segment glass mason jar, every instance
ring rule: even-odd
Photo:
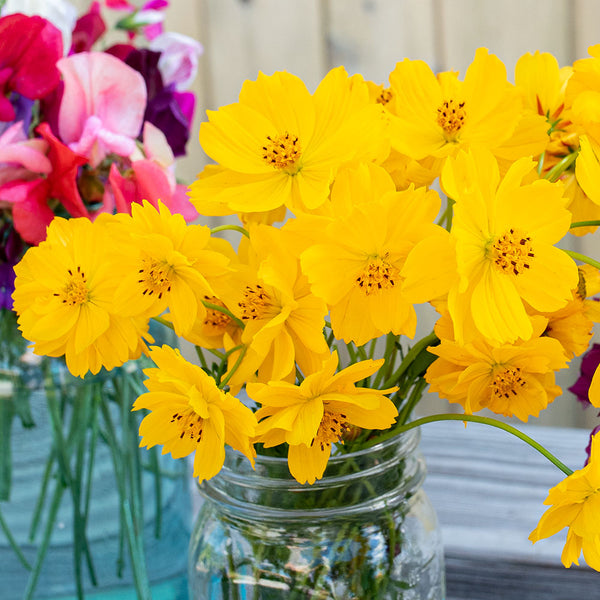
[[[243,456],[228,449],[223,470],[214,478],[200,485],[202,502],[191,539],[188,571],[190,600],[273,600],[277,599],[362,600],[442,600],[444,596],[443,545],[435,513],[422,488],[426,466],[417,448],[419,435],[416,430],[392,438],[368,449],[331,458],[323,478],[312,485],[300,485],[290,476],[286,458],[257,456],[255,471]]]
[[[187,468],[184,462],[160,456],[159,449],[139,449],[138,425],[141,415],[131,412],[131,404],[143,389],[142,361],[131,362],[120,368],[82,379],[71,375],[62,359],[33,356],[26,348],[27,344],[17,329],[14,314],[0,309],[0,543],[0,597],[4,600],[22,600],[29,597],[59,600],[75,600],[78,577],[83,592],[107,600],[138,600],[135,580],[141,568],[145,572],[153,600],[185,600],[187,596],[187,567],[186,554],[191,526],[191,500]],[[132,564],[127,533],[129,524],[135,534],[137,565]],[[67,485],[63,478],[65,468],[69,470],[71,482]]]

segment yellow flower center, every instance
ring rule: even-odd
[[[223,331],[231,321],[231,319],[227,314],[215,309],[207,307],[207,313],[204,322],[204,326],[214,329],[217,332]],[[215,305],[221,306],[225,309],[225,305],[216,297],[204,296],[204,299],[208,302]]]
[[[466,102],[458,102],[452,99],[445,101],[441,105],[437,110],[437,124],[450,136],[454,136],[461,129],[464,124],[466,116],[466,112],[464,108]]]
[[[503,368],[495,373],[494,378],[491,383],[492,395],[501,398],[508,399],[512,396],[517,396],[519,390],[526,385],[526,381],[521,376],[521,368],[509,366]]]
[[[158,298],[162,298],[163,293],[171,291],[171,282],[169,277],[172,269],[168,264],[160,263],[154,259],[147,257],[142,260],[142,268],[138,271],[140,278],[137,282],[143,285],[143,295],[150,295],[157,294]]]
[[[311,443],[311,448],[316,442],[319,446],[322,452],[330,448],[332,443],[338,442],[344,434],[349,428],[347,423],[345,414],[325,409],[318,431]]]
[[[179,432],[179,438],[182,439],[186,437],[197,443],[201,441],[204,420],[193,411],[188,409],[180,413],[179,412],[173,413],[172,418],[170,422],[175,424],[176,427]]]
[[[260,284],[252,286],[246,286],[243,295],[243,299],[238,304],[242,312],[241,318],[244,320],[254,320],[264,318],[269,312],[273,305],[270,297]]]
[[[509,231],[499,236],[491,245],[491,258],[498,269],[506,273],[511,273],[515,275],[520,275],[530,268],[531,261],[535,256],[531,242],[531,238],[521,232],[511,228]]]
[[[88,301],[89,297],[89,291],[87,287],[87,281],[85,275],[80,266],[79,265],[75,271],[68,269],[69,278],[62,292],[63,293],[55,293],[54,296],[58,297],[62,297],[62,303],[72,306],[79,305]]]
[[[392,99],[393,97],[393,93],[391,89],[389,88],[383,88],[376,100],[376,102],[381,104],[384,105],[388,104]]]
[[[298,171],[298,162],[301,156],[302,151],[299,143],[298,136],[286,132],[282,134],[272,137],[267,135],[267,141],[262,148],[263,152],[263,160],[268,164],[278,170],[286,170],[287,172],[294,173]]]
[[[399,282],[399,269],[387,261],[388,254],[386,253],[383,258],[378,256],[372,258],[362,272],[356,277],[355,281],[367,296],[380,291],[392,288]]]

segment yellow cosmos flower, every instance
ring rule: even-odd
[[[146,319],[132,319],[116,313],[113,303],[115,287],[111,271],[113,262],[108,258],[113,243],[103,227],[84,218],[67,220],[56,217],[49,226],[46,241],[28,250],[24,258],[15,268],[16,276],[14,299],[14,307],[19,316],[19,324],[25,338],[35,343],[34,350],[36,354],[51,356],[65,356],[67,366],[72,374],[83,377],[89,370],[95,374],[103,367],[111,369],[139,356],[145,346],[142,337],[147,331],[148,324]]]
[[[217,111],[208,111],[208,122],[201,124],[200,141],[205,152],[220,165],[207,177],[202,177],[190,187],[190,197],[200,214],[213,214],[204,210],[223,210],[226,206],[230,214],[271,211],[285,205],[293,210],[316,208],[328,198],[330,185],[337,169],[343,162],[357,158],[384,160],[389,150],[389,143],[385,134],[386,124],[380,106],[369,103],[369,92],[365,83],[355,79],[350,81],[343,67],[331,70],[312,96],[299,78],[286,72],[278,72],[271,76],[260,73],[256,81],[245,81],[237,103],[222,107]]]
[[[521,118],[522,108],[518,92],[507,80],[505,67],[497,57],[489,54],[485,48],[479,48],[472,63],[466,71],[464,81],[460,81],[456,73],[442,73],[436,76],[424,61],[403,59],[389,76],[395,104],[390,109],[395,115],[391,122],[392,145],[397,151],[418,160],[429,156],[442,158],[454,154],[460,149],[477,145],[493,150],[499,147],[511,137]]]
[[[354,208],[348,216],[327,223],[320,237],[323,241],[308,248],[301,256],[302,267],[311,283],[312,293],[326,301],[330,308],[332,328],[337,338],[360,345],[389,332],[414,336],[416,324],[416,315],[413,305],[404,297],[401,270],[407,257],[414,246],[428,236],[446,236],[447,232],[432,223],[440,208],[440,199],[435,191],[422,188],[396,192],[388,192],[377,198],[377,190],[360,185],[360,180],[355,179],[356,186],[347,189]],[[361,196],[370,200],[360,203]],[[374,182],[365,178],[364,183]]]
[[[146,200],[143,205],[132,204],[132,215],[121,214],[107,217],[108,225],[121,253],[120,261],[112,266],[114,278],[119,281],[114,302],[119,313],[125,316],[157,316],[169,309],[175,332],[179,335],[185,335],[199,318],[204,319],[207,314],[202,302],[205,296],[215,296],[208,279],[223,275],[227,269],[228,259],[223,253],[211,249],[210,228],[199,225],[187,225],[180,214],[172,214],[161,202],[159,211]]]
[[[310,287],[284,232],[266,225],[255,225],[250,228],[250,242],[244,238],[240,244],[240,264],[235,266],[232,274],[220,295],[221,299],[234,315],[245,324],[240,343],[246,348],[243,360],[233,375],[229,383],[232,389],[237,389],[246,381],[256,378],[260,381],[295,379],[296,365],[304,372],[309,372],[328,355],[328,347],[323,334],[324,320],[328,310],[324,302],[310,293]],[[228,368],[232,369],[240,354],[231,352]]]
[[[355,383],[375,373],[383,363],[383,359],[375,361],[369,360],[354,364],[335,374],[339,357],[334,353],[323,364],[321,369],[307,376],[299,386],[284,382],[271,382],[267,384],[250,383],[247,387],[248,395],[262,406],[256,414],[258,420],[257,439],[268,448],[285,442],[289,443],[288,462],[291,475],[300,483],[313,483],[323,475],[331,452],[332,444],[342,442],[349,425],[369,429],[386,429],[393,424],[398,413],[394,403],[385,396],[397,389],[379,390],[355,386]]]
[[[565,94],[567,86],[573,71],[571,67],[560,68],[555,57],[548,53],[537,52],[533,54],[525,54],[518,61],[515,68],[515,84],[522,92],[525,105],[530,112],[544,116],[547,122],[548,138],[541,160],[540,172],[543,177],[561,161],[573,153],[578,151],[580,146],[580,128],[572,123],[569,108],[566,104]],[[581,143],[581,151],[575,165],[571,165],[559,178],[564,185],[564,195],[568,199],[567,208],[573,214],[572,221],[596,220],[600,218],[600,185],[597,181],[597,177],[600,172],[598,161],[586,137]],[[595,231],[596,227],[579,227],[569,230],[573,234],[579,236]]]
[[[514,416],[526,422],[529,416],[536,416],[562,391],[554,382],[554,371],[566,366],[566,358],[561,345],[557,340],[547,337],[534,337],[528,340],[512,344],[493,345],[480,338],[464,345],[443,338],[439,346],[429,348],[429,352],[439,357],[428,368],[425,377],[430,385],[430,391],[435,392],[452,403],[459,403],[464,407],[465,413],[470,414],[486,408],[498,414],[510,417]],[[539,319],[537,323],[537,336],[543,331],[545,320]]]
[[[544,504],[551,506],[541,518],[538,525],[528,538],[534,543],[541,539],[549,537],[568,527],[566,542],[561,557],[563,565],[568,569],[573,563],[579,565],[579,558],[582,552],[586,563],[595,570],[600,571],[600,505],[600,433],[592,437],[589,463],[583,468],[574,472],[550,490]]]
[[[255,433],[256,419],[251,410],[230,394],[224,392],[217,387],[213,378],[206,374],[199,366],[191,364],[183,358],[178,350],[165,345],[161,348],[153,347],[149,355],[157,366],[143,371],[150,378],[145,382],[148,392],[141,395],[134,403],[133,410],[147,409],[151,411],[141,422],[139,432],[142,437],[140,447],[163,445],[163,454],[170,452],[173,458],[181,458],[195,452],[193,475],[201,481],[211,478],[219,472],[224,462],[226,444],[241,452],[253,463],[255,453],[250,441]]]
[[[548,320],[543,335],[557,339],[563,347],[566,355],[569,360],[584,353],[588,348],[593,332],[594,322],[600,322],[600,307],[598,302],[585,297],[597,293],[598,271],[588,265],[578,267],[579,277],[579,283],[577,289],[573,291],[572,298],[565,307],[557,311],[548,313],[539,313]],[[536,311],[529,310],[532,315]]]
[[[572,297],[572,290],[577,287],[579,278],[576,264],[567,254],[554,246],[568,231],[571,219],[570,213],[565,209],[561,185],[538,179],[530,184],[524,183],[535,170],[533,161],[527,158],[516,160],[501,181],[496,160],[489,152],[479,150],[460,153],[445,165],[441,180],[445,192],[456,201],[451,234],[452,246],[444,239],[412,252],[402,273],[406,277],[407,295],[414,301],[426,301],[448,292],[448,307],[454,323],[456,339],[460,344],[482,335],[499,343],[512,342],[518,338],[529,339],[532,335],[532,326],[523,301],[541,313],[560,310]],[[448,288],[443,287],[450,282],[449,267],[454,262],[457,276]]]

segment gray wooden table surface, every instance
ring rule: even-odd
[[[560,561],[566,530],[549,539],[533,544],[527,539],[546,507],[543,503],[549,489],[563,478],[562,472],[524,442],[503,431],[475,423],[469,423],[466,430],[462,422],[431,423],[422,428],[421,448],[426,458],[428,472],[425,488],[436,509],[443,533],[446,559],[447,600],[600,600],[600,574],[584,566],[565,569]],[[519,428],[545,446],[570,468],[577,469],[583,466],[588,438],[588,431],[576,429],[519,426]]]

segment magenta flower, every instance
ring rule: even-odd
[[[589,440],[588,444],[585,449],[587,457],[584,466],[588,464],[590,459],[591,447],[592,439],[596,434],[600,432],[600,425],[597,425],[590,433]]]
[[[63,55],[62,37],[60,31],[45,19],[37,16],[30,17],[17,13],[0,18],[0,39],[2,43],[0,53],[0,121],[11,121],[15,119],[15,110],[8,97],[14,91],[30,99],[39,99],[51,92],[59,84],[60,76],[55,63]]]
[[[568,388],[576,397],[584,409],[591,405],[588,396],[589,389],[592,379],[597,368],[600,363],[600,344],[594,344],[583,356],[580,368],[580,375],[575,384]]]
[[[101,15],[99,2],[93,1],[87,13],[81,16],[76,23],[72,33],[72,38],[71,53],[78,53],[90,51],[96,42],[106,32],[106,25]]]
[[[135,148],[135,140],[141,129],[147,96],[144,81],[141,75],[118,59],[106,53],[96,52],[85,52],[67,57],[58,61],[57,65],[63,75],[64,87],[58,114],[58,132],[61,139],[76,153],[87,157],[92,167],[97,166],[108,154],[113,153],[123,157],[131,155]]]

